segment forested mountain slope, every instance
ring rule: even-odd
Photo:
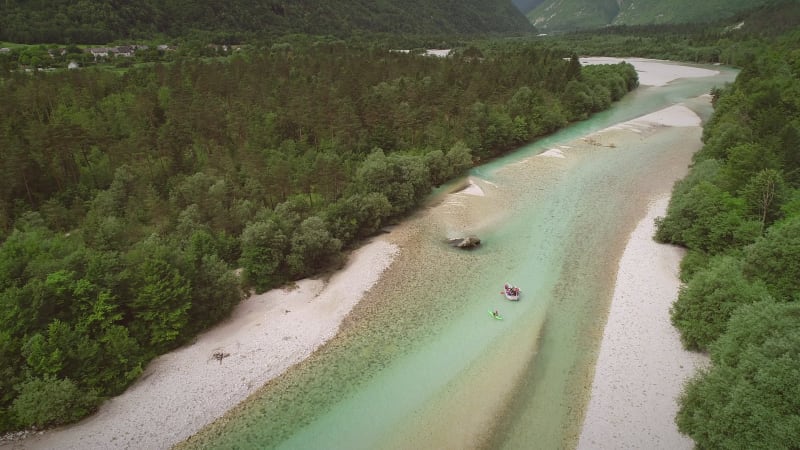
[[[695,24],[615,26],[554,34],[536,39],[563,52],[585,55],[601,55],[624,57],[641,57],[703,63],[718,63],[740,67],[747,65],[763,50],[763,42],[776,39],[800,28],[800,2],[789,1],[745,11],[726,19],[704,24]]]
[[[619,13],[619,7],[616,0],[545,0],[526,15],[538,30],[543,32],[592,28],[598,28],[610,24]]]
[[[544,32],[594,28],[610,25],[635,25],[705,23],[732,16],[739,12],[777,2],[770,0],[708,0],[704,1],[688,0],[545,0],[529,13],[528,17],[536,28]]]
[[[342,36],[363,32],[380,32],[434,35],[449,34],[522,33],[534,31],[523,14],[508,0],[405,0],[401,1],[379,0],[310,0],[306,1],[256,0],[234,0],[222,2],[210,0],[188,2],[177,0],[136,0],[121,2],[104,0],[54,1],[7,0],[0,3],[0,40],[24,43],[103,43],[121,39],[183,36],[198,31],[214,33],[221,40],[237,41],[250,36],[295,33]]]

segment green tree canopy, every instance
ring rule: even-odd
[[[690,436],[700,448],[750,449],[755,448],[789,449],[800,447],[800,385],[797,381],[800,370],[800,303],[785,303],[762,302],[742,307],[732,315],[727,332],[711,347],[711,355],[714,365],[707,371],[694,378],[686,387],[679,401],[680,409],[676,420],[680,431]]]
[[[693,187],[683,196],[674,198],[670,203],[667,216],[658,223],[657,237],[668,242],[672,242],[714,254],[723,252],[727,249],[752,242],[758,234],[760,227],[760,222],[745,220],[745,205],[742,200],[729,194],[710,182],[702,181]]]
[[[378,149],[370,154],[356,171],[356,184],[364,193],[373,192],[381,193],[388,199],[394,216],[411,210],[429,192],[431,185],[430,178],[427,168],[421,158],[412,155],[396,154],[386,156],[382,150]]]
[[[286,259],[292,276],[301,278],[317,272],[321,269],[329,266],[332,260],[338,257],[342,246],[341,241],[330,234],[323,219],[318,216],[313,216],[304,220],[291,237],[290,249]]]
[[[139,320],[134,330],[146,342],[162,349],[178,339],[188,323],[188,312],[191,307],[190,296],[190,283],[181,275],[179,271],[168,262],[161,259],[148,259],[139,268],[142,278],[142,284],[132,304],[135,309],[135,317]]]
[[[772,294],[776,299],[787,300],[800,300],[800,216],[794,216],[772,226],[766,236],[760,239],[745,250],[745,273],[750,277],[764,281]]]
[[[248,225],[243,232],[241,239],[242,243],[242,252],[241,263],[246,279],[260,292],[275,284],[283,278],[278,270],[282,263],[288,250],[289,244],[288,238],[274,220],[254,222]]]
[[[18,424],[26,427],[33,426],[41,427],[68,423],[86,415],[89,410],[93,409],[96,403],[96,397],[91,393],[82,392],[71,379],[58,379],[50,377],[30,379],[19,386],[19,394],[12,404],[12,411]]]
[[[742,271],[743,262],[737,258],[729,256],[715,257],[706,267],[698,271],[686,284],[681,287],[679,295],[671,310],[672,323],[680,330],[682,343],[690,350],[704,350],[724,333],[728,326],[728,320],[733,312],[743,305],[769,299],[771,298],[765,285],[761,281],[752,282],[746,279]]]

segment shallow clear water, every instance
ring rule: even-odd
[[[579,139],[615,124],[682,102],[706,119],[711,109],[696,97],[734,78],[735,73],[727,70],[717,77],[681,80],[663,88],[639,88],[610,110],[472,171],[471,177],[487,195],[448,194],[448,186],[431,197],[431,205],[385,237],[403,245],[403,250],[385,277],[367,295],[344,325],[341,334],[307,361],[291,369],[229,415],[191,440],[191,444],[208,448],[357,449],[394,448],[560,448],[575,446],[619,258],[628,234],[643,215],[649,199],[669,191],[673,181],[682,175],[699,142],[700,128],[651,128],[637,133],[620,130],[603,133],[589,141]],[[485,244],[473,252],[456,251],[443,243],[447,237],[478,234]],[[499,292],[506,281],[522,287],[521,301],[508,303]],[[566,159],[534,156],[562,144]],[[504,320],[489,318],[488,309],[499,309]]]

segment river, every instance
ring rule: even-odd
[[[653,199],[668,193],[674,181],[685,175],[693,153],[700,147],[701,127],[630,120],[679,104],[685,108],[665,115],[708,118],[712,112],[707,92],[734,79],[736,71],[720,67],[705,67],[715,70],[697,78],[681,78],[665,85],[641,86],[604,112],[471,171],[468,177],[437,190],[422,211],[378,237],[396,243],[402,250],[390,268],[346,319],[339,334],[308,359],[275,379],[247,401],[185,443],[185,447],[311,449],[572,448],[576,447],[620,256],[629,235]],[[447,246],[446,238],[477,234],[484,242],[478,250],[463,252]],[[520,302],[509,302],[499,293],[506,281],[522,287]],[[504,320],[491,319],[486,311],[498,308]],[[644,64],[636,66],[640,72],[661,70]]]

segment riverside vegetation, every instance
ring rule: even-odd
[[[679,329],[686,348],[710,352],[712,365],[689,382],[681,398],[677,421],[680,431],[692,437],[700,448],[797,448],[800,444],[800,388],[797,382],[800,371],[800,94],[800,33],[794,32],[770,45],[762,45],[731,86],[714,91],[715,114],[704,128],[704,146],[695,156],[690,174],[675,186],[667,215],[657,223],[657,239],[687,247],[689,252],[682,262],[681,278],[684,283],[671,312],[673,324]]]
[[[0,234],[0,429],[61,424],[86,416],[105,398],[122,392],[153,357],[189,341],[193,335],[224,318],[247,289],[262,291],[338,266],[344,251],[415,208],[432,189],[474,165],[605,108],[637,85],[636,71],[628,64],[582,68],[575,59],[531,45],[512,44],[485,53],[470,47],[449,58],[428,57],[324,39],[307,45],[297,42],[241,52],[224,60],[183,59],[117,73],[98,69],[44,73],[5,72],[0,83],[0,177]],[[240,279],[232,269],[243,268]]]
[[[690,436],[700,448],[797,448],[800,444],[800,391],[796,382],[800,373],[800,163],[800,37],[800,2],[779,2],[775,8],[761,8],[715,24],[617,27],[550,38],[555,48],[565,46],[581,54],[628,55],[699,62],[732,64],[742,69],[733,85],[713,90],[714,117],[704,126],[703,147],[695,156],[689,175],[675,186],[666,216],[658,221],[656,239],[688,248],[681,267],[682,287],[670,315],[687,349],[710,353],[711,366],[694,377],[685,387],[676,421],[680,431]]]

